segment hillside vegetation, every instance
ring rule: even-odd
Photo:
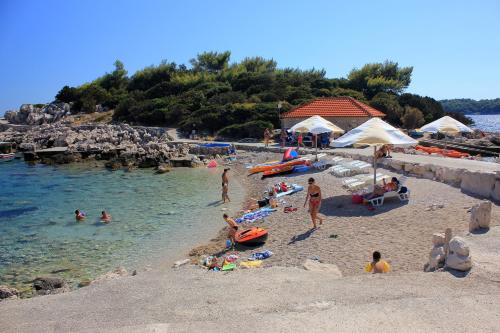
[[[442,100],[440,101],[445,111],[454,112],[458,112],[466,114],[500,114],[500,97],[495,99],[474,100],[472,99],[454,99]]]
[[[90,82],[77,87],[64,86],[56,96],[56,100],[73,104],[72,109],[81,112],[93,112],[97,103],[114,110],[113,120],[145,125],[166,126],[176,126],[187,132],[193,129],[212,135],[232,137],[260,137],[265,127],[279,127],[279,114],[317,97],[350,96],[368,104],[387,114],[386,120],[395,125],[410,128],[414,128],[445,115],[442,105],[433,98],[404,93],[411,81],[412,67],[400,67],[397,63],[389,61],[364,65],[361,69],[353,69],[346,78],[326,78],[324,70],[313,69],[305,70],[290,68],[279,68],[274,60],[257,57],[246,58],[238,63],[230,63],[230,51],[201,53],[191,60],[189,66],[165,61],[156,66],[149,66],[129,76],[122,62],[116,61],[114,70]]]

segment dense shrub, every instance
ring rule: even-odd
[[[273,127],[270,122],[258,120],[259,121],[251,121],[246,123],[240,124],[236,124],[225,127],[218,132],[218,136],[222,137],[241,138],[262,138],[265,129],[268,128],[272,129]]]

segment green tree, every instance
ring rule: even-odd
[[[216,73],[220,72],[228,67],[229,62],[231,53],[230,51],[220,52],[205,52],[197,55],[197,57],[190,60],[192,66],[194,71],[199,71],[197,72],[206,71],[212,73]]]
[[[77,89],[73,87],[70,87],[66,85],[59,91],[55,97],[57,101],[63,102],[65,103],[69,103],[77,100],[79,96]]]
[[[398,94],[408,87],[411,81],[411,75],[414,67],[399,67],[398,63],[389,61],[385,61],[384,63],[378,63],[366,64],[360,69],[354,69],[349,73],[348,78],[347,87],[362,92],[369,100],[378,93],[382,92]]]
[[[408,129],[414,129],[418,127],[419,127],[425,123],[425,120],[422,112],[418,109],[413,107],[407,106],[404,109],[404,113],[401,119],[401,121],[404,127]]]
[[[403,107],[400,106],[397,96],[383,92],[381,92],[376,95],[373,98],[369,103],[369,105],[382,112],[386,114],[385,120],[396,126],[401,126],[401,118],[403,115]]]

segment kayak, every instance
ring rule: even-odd
[[[261,165],[257,165],[249,169],[249,174],[251,174],[268,171],[273,169],[273,168],[289,166],[301,165],[305,165],[309,163],[309,161],[304,159],[295,159],[297,160],[293,160],[286,162],[279,162],[275,164]]]
[[[236,233],[235,237],[235,241],[240,244],[245,245],[256,245],[264,243],[267,239],[268,235],[268,231],[265,229],[257,227],[252,227],[252,228],[240,231]]]
[[[262,178],[268,177],[276,175],[285,173],[292,172],[295,166],[291,165],[287,165],[285,166],[279,166],[263,172],[263,174]]]

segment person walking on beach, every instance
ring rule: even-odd
[[[264,139],[265,147],[268,147],[270,138],[271,138],[271,134],[269,129],[267,127],[264,132]]]
[[[231,241],[232,242],[232,246],[234,246],[235,242],[235,236],[238,229],[238,226],[236,222],[226,214],[223,214],[223,217],[226,223],[228,224],[229,228],[228,233],[228,237]]]
[[[316,220],[320,220],[319,221],[320,226],[323,222],[323,219],[320,217],[318,215],[321,204],[322,197],[321,190],[319,186],[315,184],[315,180],[311,177],[308,181],[309,186],[304,204],[304,208],[309,200],[309,211],[313,226],[313,230],[317,228]]]
[[[372,255],[373,260],[365,266],[365,270],[366,272],[379,273],[385,273],[389,272],[391,268],[389,264],[384,260],[381,260],[381,254],[379,251],[375,251]]]
[[[288,137],[285,129],[282,129],[280,135],[280,136],[282,143],[282,144],[283,149],[286,145],[286,141],[287,137]]]
[[[222,199],[223,203],[226,203],[226,199],[229,203],[230,201],[228,194],[228,189],[229,181],[228,174],[227,174],[230,169],[231,168],[225,168],[223,173],[222,176]]]
[[[305,147],[305,146],[303,142],[303,137],[302,133],[299,132],[297,139],[297,152],[299,151],[300,147],[306,148]]]

